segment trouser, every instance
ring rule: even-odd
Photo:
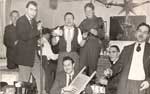
[[[127,84],[126,88],[127,86],[126,94],[146,94],[146,90],[140,91],[141,86],[140,88],[140,86],[143,81],[129,80],[128,79]]]
[[[38,94],[40,94],[41,88],[41,77],[40,79],[41,75],[41,74],[45,74],[42,72],[44,71],[40,72],[40,67],[41,67],[40,63],[34,63],[34,66],[32,67],[27,66],[19,65],[19,81],[23,81],[28,82],[29,78],[31,72],[35,78],[37,86]],[[44,77],[44,76],[45,75],[41,76]],[[42,92],[44,92],[43,90]],[[44,81],[44,78],[43,79]]]
[[[45,72],[45,89],[47,93],[49,93],[52,86],[54,82],[55,78],[56,71],[57,65],[57,60],[50,60],[48,61],[46,57],[43,56],[43,68]]]

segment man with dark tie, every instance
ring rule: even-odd
[[[68,87],[72,80],[74,79],[78,72],[75,70],[74,71],[75,64],[74,60],[70,57],[66,56],[68,57],[64,57],[63,59],[63,63],[62,61],[63,65],[63,69],[65,69],[57,74],[59,75],[57,75],[53,85],[50,91],[50,94],[59,94],[63,93],[65,89],[70,88]]]
[[[57,68],[57,72],[61,71],[63,70],[62,63],[61,63],[63,59],[63,57],[68,56],[72,57],[72,60],[73,58],[76,63],[77,61],[76,66],[75,68],[78,68],[79,64],[79,58],[78,51],[79,53],[79,48],[83,46],[85,42],[86,41],[82,39],[82,35],[80,30],[77,26],[76,28],[75,21],[75,19],[74,14],[70,12],[66,12],[64,16],[64,25],[62,26],[58,26],[55,30],[54,28],[53,35],[54,36],[53,39],[52,44],[54,45],[58,45],[59,49],[59,55]]]
[[[41,86],[40,81],[40,63],[38,59],[37,58],[37,41],[39,37],[40,33],[40,31],[42,28],[41,23],[37,24],[36,19],[35,20],[37,13],[37,3],[34,1],[30,1],[26,4],[26,8],[25,15],[22,16],[17,20],[16,27],[17,38],[18,42],[16,46],[16,62],[19,66],[19,80],[21,81],[25,81],[27,82],[29,78],[30,74],[31,73],[32,73],[36,80],[38,92],[39,94],[41,89],[40,86]]]
[[[13,10],[10,14],[11,24],[10,24],[5,27],[4,39],[4,43],[7,49],[6,55],[7,57],[7,68],[9,69],[13,69],[18,68],[18,65],[16,63],[16,58],[15,60],[16,52],[16,45],[18,41],[16,35],[16,22],[19,17],[19,12],[17,10]]]
[[[122,52],[118,61],[120,62],[114,65],[114,70],[109,70],[108,69],[107,74],[111,75],[109,74],[113,75],[111,76],[118,74],[116,73],[120,73],[121,77],[120,78],[118,87],[117,94],[147,94],[149,89],[150,83],[150,44],[146,42],[149,36],[150,31],[150,27],[149,25],[145,23],[141,23],[137,28],[135,35],[136,37],[136,41],[135,43],[128,46],[125,46]]]

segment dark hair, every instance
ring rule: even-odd
[[[69,60],[71,60],[73,65],[74,63],[74,61],[71,57],[67,56],[63,58],[63,64],[64,62],[64,61]]]
[[[51,29],[47,28],[43,28],[42,31],[43,36],[45,34],[51,34]]]
[[[142,26],[146,26],[148,29],[148,33],[150,33],[150,25],[145,23],[146,22],[143,22],[138,25],[136,30],[137,30]]]
[[[2,82],[4,81],[0,82],[0,88],[1,86],[0,90],[1,92],[2,88],[3,88],[9,84],[6,82]]]
[[[117,45],[113,45],[109,47],[112,48],[116,48],[117,51],[120,52],[120,50],[118,46]]]
[[[72,12],[66,12],[64,16],[64,21],[67,15],[72,15],[73,19],[75,18]]]
[[[93,11],[95,9],[94,5],[92,3],[88,3],[84,6],[84,10],[88,7],[90,7]]]
[[[37,3],[34,1],[29,1],[26,6],[26,8],[28,8],[30,4],[35,6],[36,7],[37,7]]]
[[[19,11],[15,10],[13,10],[10,12],[10,16],[12,16],[13,13],[15,13],[19,14]]]

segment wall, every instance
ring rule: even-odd
[[[38,2],[39,6],[39,20],[40,18],[43,22],[44,26],[51,28],[56,26],[59,25],[63,24],[63,16],[65,12],[70,11],[74,13],[76,19],[76,23],[77,25],[85,18],[84,13],[83,6],[84,8],[85,3],[91,1],[89,0],[81,0],[69,2],[64,2],[60,0],[58,0],[58,6],[56,10],[53,10],[49,8],[49,0],[34,0]],[[95,12],[97,16],[99,16],[103,17],[104,20],[107,21],[108,26],[107,30],[109,30],[109,17],[112,16],[118,16],[118,12],[122,9],[120,7],[116,7],[112,6],[111,8],[107,8],[103,5],[97,2],[95,2],[95,6],[96,8]],[[148,7],[149,9],[150,4],[145,4],[147,5],[143,5],[134,9],[137,15],[147,15],[147,22],[150,23],[150,12],[148,12]],[[18,9],[21,13],[22,15],[24,12],[25,6],[28,0],[13,0],[11,7],[11,9]],[[147,0],[132,0],[135,2],[142,2]],[[114,2],[123,2],[123,0],[114,0]],[[120,14],[123,15],[125,14]]]
[[[5,51],[6,52],[5,46],[3,44],[3,36],[4,32],[5,20],[5,13],[6,15],[5,11],[5,7],[6,3],[5,0],[0,0],[0,66],[2,61],[3,62],[2,58],[3,60],[6,55]]]

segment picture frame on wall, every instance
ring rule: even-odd
[[[110,40],[114,40],[129,41],[134,41],[135,39],[134,35],[136,31],[137,26],[141,23],[144,22],[146,22],[146,17],[145,15],[141,15],[139,16],[128,16],[128,19],[126,19],[126,16],[114,16],[110,17],[110,32],[109,37],[110,35]]]

